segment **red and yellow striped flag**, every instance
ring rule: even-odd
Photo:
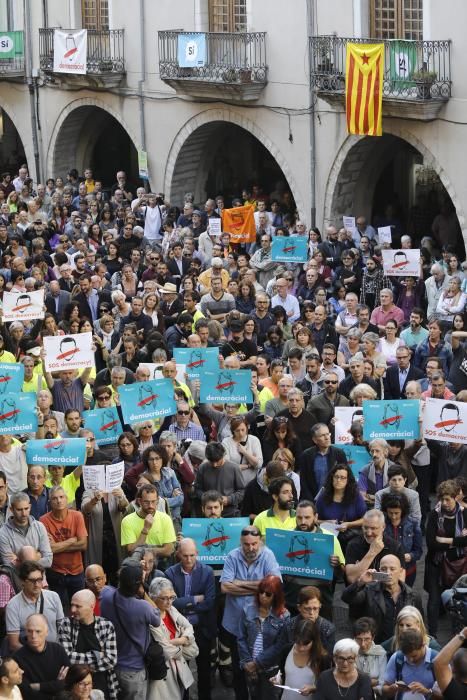
[[[384,71],[384,44],[362,44],[348,43],[346,57],[346,107],[347,129],[348,133],[361,135],[382,136],[382,102]]]

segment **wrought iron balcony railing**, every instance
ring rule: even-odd
[[[383,97],[411,100],[420,100],[435,99],[445,101],[451,97],[451,40],[420,41],[404,40],[386,40],[351,38],[333,36],[310,37],[311,73],[312,84],[317,89],[328,93],[345,91],[346,48],[348,43],[384,43],[385,53],[385,67]]]
[[[0,77],[8,78],[8,76],[17,76],[24,75],[25,70],[24,47],[24,31],[12,31],[8,33],[13,41],[13,46],[12,55],[6,58],[0,53]]]
[[[266,36],[265,32],[241,33],[215,33],[211,32],[194,34],[205,38],[206,52],[204,65],[189,67],[180,67],[178,59],[179,37],[186,36],[193,36],[193,33],[177,31],[159,31],[159,69],[161,79],[169,81],[178,80],[231,84],[252,83],[266,84],[267,80],[266,47]]]
[[[87,30],[87,74],[98,75],[119,73],[125,73],[124,46],[124,29],[114,29],[112,30]],[[54,58],[54,28],[39,29],[40,68],[47,72],[53,72]]]

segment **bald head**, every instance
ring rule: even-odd
[[[192,335],[188,336],[187,342],[187,346],[191,348],[194,348],[201,347],[201,339],[199,335],[195,334],[190,334]]]
[[[92,591],[88,589],[84,589],[74,594],[71,600],[70,610],[70,614],[73,619],[79,622],[87,625],[92,623],[94,618],[94,607],[96,603],[96,597]]]
[[[198,552],[194,540],[190,538],[185,538],[181,540],[178,550],[179,557],[183,570],[187,572],[191,572],[196,565],[197,556]]]
[[[46,617],[41,614],[33,614],[28,617],[26,621],[25,628],[27,644],[33,651],[38,653],[43,651],[45,647],[48,630],[48,625]]]
[[[383,582],[383,585],[388,588],[397,589],[400,580],[402,580],[403,572],[402,564],[397,556],[389,554],[382,558],[380,564],[380,572],[386,573],[388,578],[387,582]]]
[[[85,571],[85,581],[87,587],[98,599],[102,590],[106,584],[106,575],[103,569],[100,565],[96,564],[92,564],[87,567]]]

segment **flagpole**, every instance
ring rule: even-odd
[[[316,165],[316,146],[315,123],[315,104],[314,100],[315,96],[312,84],[312,61],[310,36],[313,36],[315,11],[314,0],[306,0],[307,4],[307,26],[308,30],[307,34],[308,50],[309,78],[308,77],[310,110],[309,119],[310,141],[310,227],[316,227],[316,177],[315,173]]]

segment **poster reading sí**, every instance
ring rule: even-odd
[[[183,536],[194,540],[198,551],[198,560],[207,564],[220,564],[224,562],[228,553],[240,545],[241,530],[249,525],[249,518],[223,518],[217,519],[199,518],[183,518]]]
[[[36,404],[37,397],[36,393],[30,392],[25,393],[7,393],[0,396],[0,434],[19,434],[36,431],[38,422]]]
[[[413,440],[419,439],[420,433],[419,420],[420,402],[416,400],[382,400],[378,401],[366,400],[363,404],[363,440],[372,440],[378,438],[400,440],[408,439]]]
[[[118,388],[119,397],[125,423],[135,423],[140,421],[157,417],[170,416],[176,414],[176,404],[174,398],[174,387],[171,379],[165,378],[144,382],[138,382],[128,385],[123,385]]]
[[[57,439],[29,440],[26,444],[26,460],[28,464],[53,465],[73,466],[74,467],[83,465],[86,460],[86,438],[55,438]]]
[[[189,379],[197,379],[204,375],[205,371],[214,372],[219,371],[219,352],[218,348],[211,348],[174,348],[173,354],[176,365],[184,365],[186,373]]]
[[[271,260],[279,262],[286,262],[303,263],[307,261],[308,257],[308,240],[306,236],[274,236],[272,241],[271,256]]]
[[[200,397],[200,403],[223,403],[227,402],[240,403],[252,403],[251,380],[251,370],[235,370],[223,369],[216,372],[205,372],[201,380]]]
[[[423,418],[423,437],[430,440],[446,442],[467,443],[467,403],[431,398],[427,398]]]
[[[97,446],[116,443],[119,436],[121,434],[122,428],[116,407],[113,407],[83,411],[84,424],[84,428],[91,430],[95,435]]]
[[[92,346],[92,332],[78,334],[61,336],[44,336],[45,367],[48,372],[54,372],[62,370],[83,369],[94,367],[94,352]]]
[[[266,545],[273,551],[282,573],[287,574],[329,580],[333,579],[333,571],[330,560],[334,550],[334,540],[332,535],[321,533],[313,533],[267,528],[266,533]]]

